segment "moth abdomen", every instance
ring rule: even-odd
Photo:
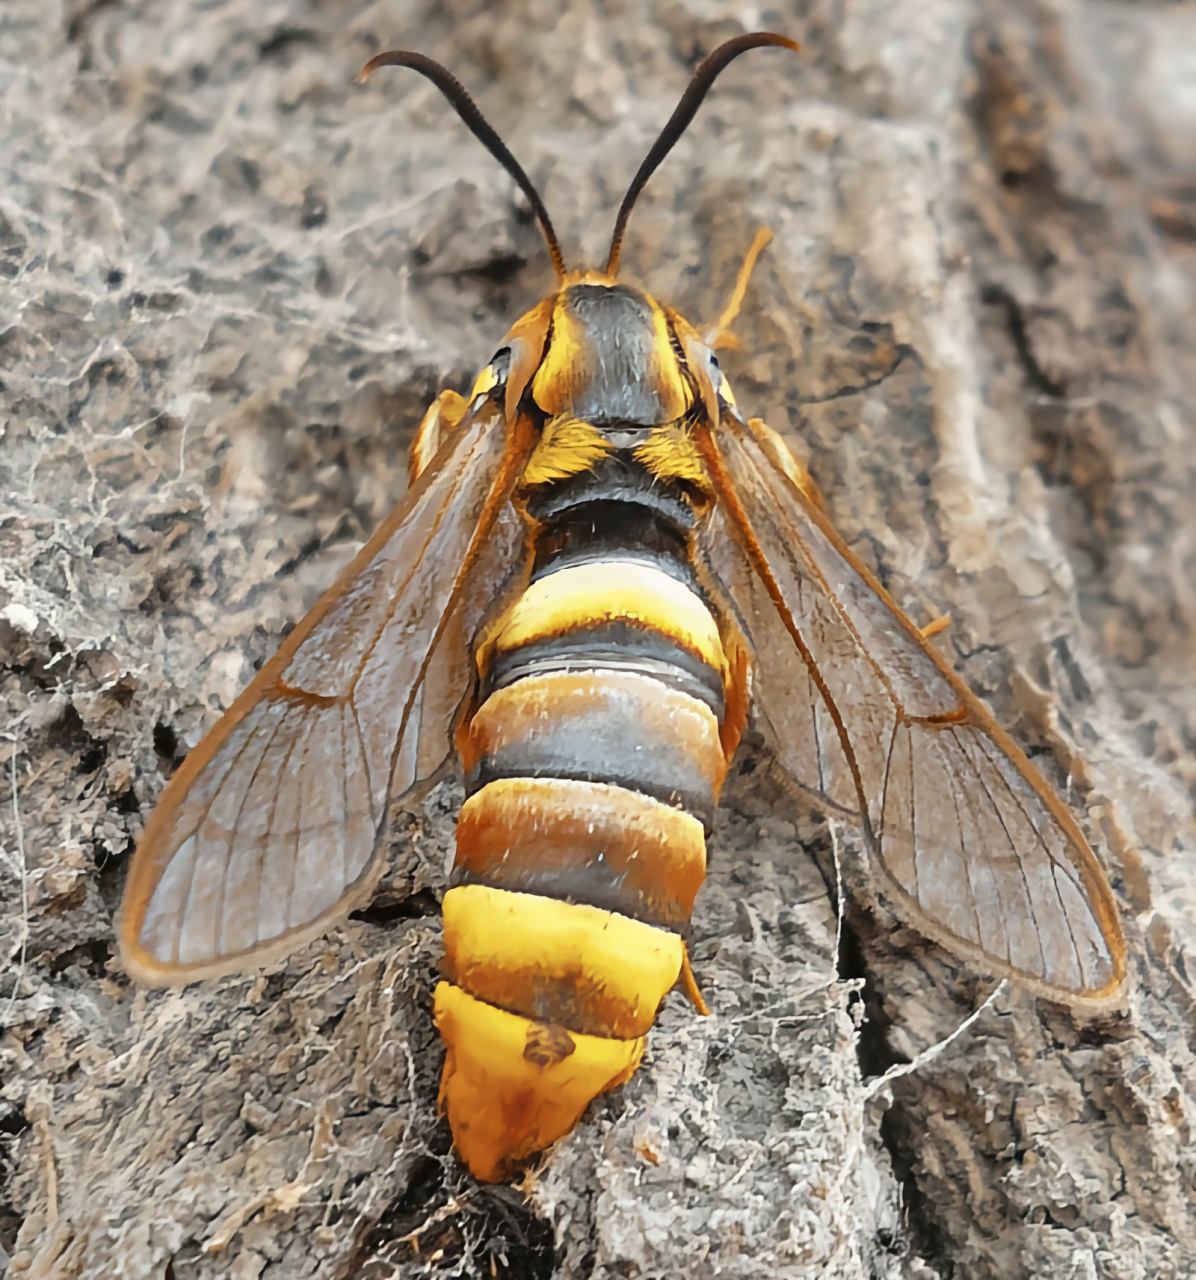
[[[683,934],[705,872],[705,839],[728,763],[721,734],[728,666],[718,623],[681,558],[685,541],[644,538],[639,516],[613,501],[589,522],[590,537],[569,537],[551,523],[540,532],[556,554],[478,644],[482,699],[457,739],[469,795],[461,813],[453,884],[445,898],[445,976],[436,996],[437,1017],[450,1054],[441,1091],[463,1156],[479,1176],[490,1177],[569,1130],[591,1098],[628,1077],[663,998],[679,977],[684,958]],[[566,1078],[575,1109],[566,1115],[559,1105]],[[635,530],[637,544],[619,546],[618,530]],[[483,1075],[491,1093],[481,1109]],[[549,1049],[571,1047],[556,1061]]]

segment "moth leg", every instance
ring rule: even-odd
[[[766,228],[759,228],[740,269],[730,300],[716,324],[704,336],[706,344],[713,349],[739,346],[738,340],[729,330],[739,312],[757,259],[772,238],[772,232]]]
[[[452,434],[463,419],[468,403],[464,397],[452,390],[445,390],[432,402],[422,419],[411,447],[408,460],[409,482],[413,483],[432,461],[448,437]]]
[[[933,619],[923,627],[919,628],[921,634],[925,639],[929,639],[939,634],[951,625],[952,618],[950,614],[946,614]]]
[[[682,963],[680,979],[687,997],[697,1012],[702,1016],[711,1016],[711,1012],[702,995],[688,957],[688,948],[682,947]]]

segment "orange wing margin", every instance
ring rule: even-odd
[[[756,664],[754,702],[771,725],[781,762],[800,785],[821,798],[829,811],[854,816],[897,910],[912,926],[979,969],[1008,977],[1038,994],[1075,1005],[1099,1006],[1118,1000],[1126,972],[1124,940],[1109,883],[1073,817],[1024,755],[833,530],[823,513],[794,482],[792,460],[780,439],[761,422],[746,423],[725,412],[718,432],[699,432],[699,443],[717,489],[717,504],[698,532],[698,553],[725,588],[763,660]]]
[[[381,868],[377,847],[389,803],[435,772],[451,749],[451,721],[472,677],[469,646],[481,614],[502,588],[503,570],[521,567],[526,533],[507,500],[528,449],[508,428],[500,397],[478,404],[381,527],[172,778],[147,824],[127,881],[118,932],[124,968],[141,983],[166,984],[214,976],[277,957],[316,937],[369,895]],[[482,582],[479,563],[498,576]]]

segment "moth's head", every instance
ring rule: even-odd
[[[564,414],[601,426],[616,423],[651,426],[678,421],[709,399],[711,378],[707,368],[708,350],[691,327],[641,289],[598,273],[586,273],[564,285],[551,299],[551,319],[542,359],[530,385],[533,402],[549,418]]]
[[[362,83],[380,66],[407,66],[428,78],[444,93],[468,127],[514,179],[528,199],[542,229],[559,282],[555,293],[516,322],[505,343],[506,407],[511,415],[529,387],[536,403],[549,418],[564,413],[595,423],[612,420],[650,426],[678,420],[699,405],[717,422],[719,399],[733,403],[712,351],[691,326],[642,291],[618,280],[620,252],[627,223],[639,193],[689,124],[714,81],[725,67],[747,50],[772,45],[800,51],[798,43],[774,33],[750,33],[724,42],[699,65],[673,114],[633,178],[618,213],[605,269],[569,273],[547,210],[534,185],[459,82],[441,64],[412,51],[391,51],[372,58],[357,78]],[[497,371],[488,368],[478,383],[491,379],[500,380]]]
[[[597,271],[571,274],[561,287],[513,325],[500,348],[498,380],[505,380],[507,413],[512,419],[520,405],[545,421],[567,416],[601,428],[611,426],[651,427],[702,417],[715,424],[724,406],[734,407],[733,395],[711,348],[691,323],[641,289]]]

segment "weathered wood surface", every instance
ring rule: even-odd
[[[442,1276],[1177,1277],[1196,1275],[1192,956],[1196,937],[1196,661],[1196,111],[1192,7],[1057,0],[822,0],[774,9],[704,0],[633,4],[260,0],[5,1],[0,8],[0,467],[0,653],[4,930],[1,1242],[21,1280]],[[731,69],[636,211],[626,269],[699,321],[716,317],[756,225],[774,229],[726,363],[741,403],[795,440],[845,535],[916,619],[950,612],[945,649],[1080,812],[1117,887],[1133,954],[1129,1013],[1093,1025],[1011,993],[935,1059],[869,1099],[862,1081],[947,1035],[989,988],[918,939],[854,912],[846,978],[835,973],[836,916],[815,860],[828,861],[829,832],[778,787],[765,754],[748,752],[732,788],[696,926],[695,964],[717,1016],[699,1021],[672,996],[634,1083],[599,1104],[525,1189],[475,1187],[454,1163],[434,1105],[440,1054],[427,1010],[438,947],[437,905],[459,792],[451,781],[395,824],[395,866],[372,910],[269,972],[169,993],[134,992],[113,960],[112,919],[129,850],[166,776],[401,493],[404,450],[424,404],[441,385],[465,386],[511,320],[549,285],[548,258],[512,187],[427,84],[399,71],[356,90],[351,75],[380,46],[413,45],[455,67],[541,186],[572,260],[599,258],[622,190],[699,56],[722,38],[764,24],[804,40],[808,56],[756,52]]]

